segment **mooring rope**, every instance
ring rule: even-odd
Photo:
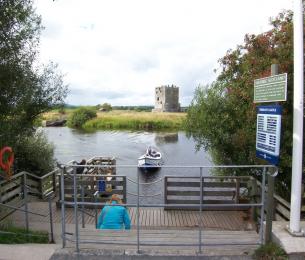
[[[139,182],[139,185],[149,185],[157,183],[163,180],[163,178],[160,178],[155,181],[154,182],[142,183]],[[129,178],[126,179],[133,183],[138,184],[137,182]]]

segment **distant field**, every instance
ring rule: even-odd
[[[132,111],[124,110],[114,110],[109,112],[97,112],[97,118],[86,122],[83,126],[84,129],[92,130],[99,129],[124,129],[137,130],[141,129],[152,130],[176,130],[183,129],[183,122],[186,116],[186,113],[163,113],[141,112]],[[70,114],[75,110],[73,109],[66,109],[65,114],[61,114],[56,110],[43,114],[43,120],[52,120],[68,118]]]
[[[85,123],[84,128],[87,129],[140,129],[155,130],[170,129],[177,130],[183,128],[183,122],[185,118],[186,114],[184,113],[159,113],[145,112],[125,111],[115,110],[110,112],[99,112],[97,118],[89,121]]]

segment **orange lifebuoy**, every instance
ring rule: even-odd
[[[11,147],[6,146],[2,148],[0,152],[0,166],[5,172],[9,173],[11,167],[14,161],[14,155],[13,151]],[[9,153],[9,155],[6,162],[3,161],[4,157],[3,159],[5,153]]]

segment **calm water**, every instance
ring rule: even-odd
[[[61,163],[65,163],[72,160],[88,159],[95,156],[115,156],[118,165],[137,165],[137,158],[145,152],[147,146],[151,145],[157,147],[162,154],[164,165],[175,165],[179,166],[192,165],[212,165],[209,155],[203,151],[195,152],[195,144],[193,140],[186,137],[184,132],[172,133],[144,132],[118,131],[99,131],[92,133],[86,133],[65,127],[50,127],[44,129],[49,141],[55,145],[55,157]],[[148,173],[139,171],[139,176],[140,182],[146,183],[156,181],[165,175],[176,175],[183,176],[192,175],[199,176],[199,169],[186,169],[164,168],[152,173]],[[150,185],[141,185],[141,194],[146,195],[150,195],[159,193],[163,191],[163,183],[158,182]],[[138,172],[137,166],[134,168],[117,168],[117,175],[126,175],[131,179],[136,180]],[[150,202],[153,203],[163,203],[163,195],[151,197],[142,198],[142,203]],[[127,189],[129,193],[136,193],[136,185],[128,181]],[[135,196],[128,194],[128,203],[135,203]],[[208,175],[208,172],[204,172],[203,175]]]

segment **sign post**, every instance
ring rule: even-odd
[[[279,161],[279,155],[281,127],[281,118],[282,108],[278,104],[273,106],[258,106],[257,123],[256,154],[260,158],[264,159],[273,164],[277,165]],[[278,64],[271,64],[271,77],[262,78],[254,81],[254,103],[263,102],[267,102],[286,101],[287,97],[287,73],[278,75]],[[274,201],[273,195],[274,189],[274,177],[269,174],[268,177],[267,211],[266,216],[265,243],[269,243],[272,239],[272,228]]]
[[[279,74],[264,78],[254,80],[254,103],[270,102],[285,101],[286,101],[287,97],[287,73],[283,73],[285,74]]]
[[[294,86],[293,121],[293,141],[292,164],[292,173],[291,196],[291,204],[289,232],[295,235],[302,235],[300,223],[301,207],[301,188],[303,165],[302,167],[303,155],[303,102],[304,90],[303,92],[304,84],[304,56],[303,49],[304,45],[303,38],[303,5],[302,0],[294,0],[294,12],[293,16],[294,34]]]
[[[274,165],[277,165],[279,161],[280,141],[281,125],[281,121],[282,107],[278,105],[272,106],[258,106],[257,108],[258,112],[257,117],[257,122],[256,145],[256,156],[269,162]]]

